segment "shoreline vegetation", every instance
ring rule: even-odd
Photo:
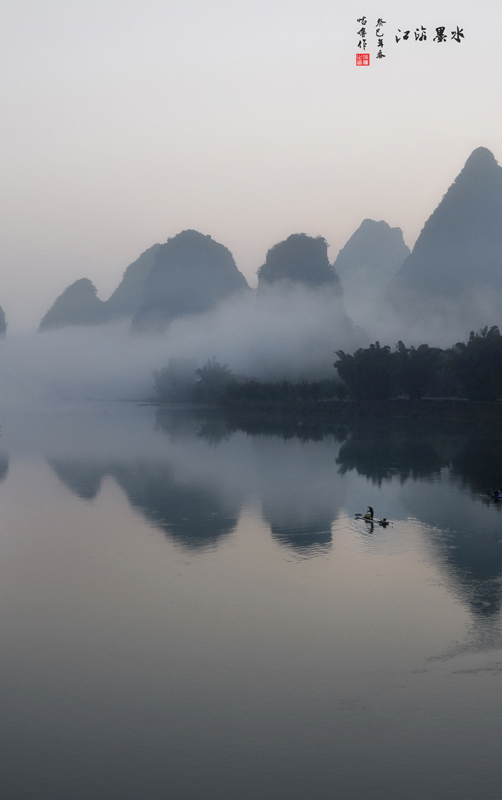
[[[458,398],[425,398],[415,401],[405,399],[373,400],[342,400],[301,402],[223,402],[216,404],[193,402],[177,403],[172,401],[150,398],[142,403],[157,406],[159,410],[187,412],[195,411],[205,418],[224,417],[231,427],[248,430],[254,433],[273,431],[284,427],[306,432],[321,428],[324,435],[330,432],[337,433],[340,425],[374,422],[401,422],[403,426],[432,423],[451,424],[470,424],[474,426],[496,428],[498,434],[502,433],[502,402],[474,401]]]
[[[265,415],[272,426],[287,417],[292,421],[296,416],[300,425],[327,426],[372,419],[399,419],[417,422],[465,422],[502,427],[502,337],[497,326],[470,333],[467,343],[460,342],[445,351],[425,344],[407,348],[401,340],[393,349],[376,342],[365,348],[360,348],[352,355],[339,350],[334,365],[338,376],[315,381],[292,381],[266,382],[234,375],[228,366],[221,364],[214,358],[199,369],[191,359],[171,359],[166,368],[154,371],[155,391],[160,405],[171,404],[221,409],[230,420],[245,416],[248,425],[254,416],[258,427],[263,427]]]

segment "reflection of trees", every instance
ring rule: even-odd
[[[241,431],[252,436],[266,435],[276,437],[284,440],[297,439],[304,441],[322,441],[329,436],[339,442],[346,438],[346,426],[327,417],[319,416],[319,412],[305,414],[285,413],[275,409],[248,409],[242,410],[236,407],[223,409],[199,408],[192,409],[182,408],[177,409],[172,407],[158,408],[156,419],[156,426],[170,437],[171,441],[179,441],[191,438],[200,438],[214,445],[228,439],[234,432]]]
[[[92,499],[97,495],[104,475],[111,475],[126,493],[130,503],[155,525],[175,540],[190,548],[202,547],[215,543],[223,536],[233,531],[237,525],[239,509],[238,504],[222,500],[211,486],[197,484],[179,485],[174,480],[170,466],[164,462],[156,462],[143,460],[130,463],[124,462],[95,462],[51,458],[49,463],[63,483],[81,498]]]
[[[397,476],[403,481],[411,477],[413,479],[429,477],[439,473],[442,467],[449,463],[449,449],[446,443],[434,435],[400,430],[390,426],[366,425],[354,429],[350,436],[342,446],[337,460],[342,474],[353,470],[379,484],[384,480]]]
[[[500,438],[491,436],[470,437],[452,460],[452,474],[457,476],[475,492],[485,493],[490,489],[502,487],[502,442]]]
[[[432,477],[440,472],[443,467],[450,467],[452,477],[458,478],[476,494],[486,494],[488,489],[502,486],[502,435],[496,437],[473,430],[470,436],[464,427],[461,432],[444,432],[440,426],[424,426],[417,428],[399,424],[384,424],[376,422],[362,424],[348,429],[350,433],[341,448],[337,460],[342,474],[353,470],[379,484],[384,480],[398,476],[403,482],[410,478],[415,479]]]
[[[226,409],[226,417],[229,428],[233,431],[241,431],[253,436],[263,435],[276,437],[285,440],[298,439],[304,442],[320,442],[329,437],[338,442],[344,441],[347,435],[345,425],[326,417],[320,416],[319,412],[303,414],[285,413],[272,409],[265,412],[263,410],[242,412],[235,408]]]
[[[209,409],[185,409],[161,408],[157,411],[156,420],[156,428],[166,433],[173,442],[196,438],[200,438],[215,446],[228,439],[231,435],[226,419],[222,416],[220,411]]]

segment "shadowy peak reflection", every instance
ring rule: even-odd
[[[59,478],[69,489],[83,499],[90,500],[97,496],[103,477],[108,474],[113,477],[126,494],[132,507],[139,510],[145,517],[174,541],[193,550],[215,545],[222,537],[232,533],[237,524],[240,508],[239,503],[221,498],[210,483],[202,484],[198,482],[180,483],[174,479],[171,465],[162,461],[139,460],[131,462],[120,461],[96,462],[87,460],[77,461],[73,459],[49,458],[48,462]]]
[[[258,471],[263,519],[270,525],[271,535],[278,544],[290,547],[304,555],[319,555],[329,550],[332,544],[331,526],[338,516],[342,505],[345,484],[338,475],[335,460],[339,445],[331,437],[325,441],[282,440],[277,437],[258,436],[253,439],[253,447]]]
[[[9,465],[9,456],[6,454],[0,454],[0,483],[4,481],[8,475]]]
[[[284,519],[282,523],[278,522],[273,510],[263,508],[263,516],[270,526],[272,537],[280,545],[291,547],[300,554],[313,556],[328,552],[332,544],[331,524],[333,520],[327,517],[310,519],[300,522],[297,517],[292,515],[290,519]]]
[[[246,446],[241,450],[239,464],[247,476],[251,466],[257,480],[262,503],[263,518],[270,526],[272,538],[280,545],[287,546],[305,555],[315,555],[327,551],[331,545],[331,525],[338,515],[340,484],[335,462],[339,442],[346,437],[344,426],[289,416],[258,413],[239,413],[238,409],[222,411],[217,409],[180,409],[173,412],[169,407],[158,411],[156,425],[175,442],[183,435],[187,439],[198,438],[210,446],[218,444],[230,438],[238,431],[247,433]]]
[[[471,524],[462,529],[431,529],[429,533],[432,545],[444,571],[448,574],[462,599],[466,601],[474,615],[486,618],[500,615],[502,599],[502,544],[499,533],[495,530],[491,531],[481,531]],[[497,519],[496,528],[500,527]]]
[[[497,506],[485,509],[489,487],[502,487],[502,437],[462,425],[461,429],[445,429],[435,424],[412,425],[396,420],[390,423],[368,422],[353,426],[349,437],[340,449],[337,461],[342,474],[352,470],[380,485],[383,481],[398,480],[403,483],[410,481],[406,494],[408,512],[419,521],[430,526],[427,534],[436,557],[462,598],[476,616],[485,618],[499,615],[502,602],[502,542],[499,534],[500,520]]]
[[[102,479],[107,470],[102,464],[91,461],[85,461],[74,459],[69,459],[47,458],[49,464],[60,480],[63,484],[82,499],[87,500],[94,500],[99,493],[101,486]]]

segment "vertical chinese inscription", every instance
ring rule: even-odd
[[[358,30],[357,35],[360,37],[357,45],[359,49],[365,51],[367,47],[367,29],[366,27],[367,23],[367,19],[365,15],[360,18],[356,20],[361,26],[360,30]]]
[[[384,42],[384,32],[383,27],[386,23],[382,18],[378,18],[375,31],[377,40],[377,53],[376,58],[379,59],[386,57],[383,52]]]

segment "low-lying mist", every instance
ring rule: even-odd
[[[200,366],[213,357],[229,366],[234,374],[267,381],[315,379],[336,377],[333,363],[339,348],[349,353],[376,340],[392,346],[401,338],[408,346],[424,343],[445,348],[467,338],[469,331],[464,320],[479,319],[479,326],[498,324],[498,311],[502,306],[498,294],[480,290],[465,296],[463,300],[437,301],[435,308],[429,307],[414,317],[401,317],[387,306],[360,307],[358,319],[349,322],[341,301],[325,290],[293,286],[273,287],[258,298],[254,291],[230,298],[211,312],[175,320],[163,335],[131,335],[129,320],[92,327],[68,327],[49,332],[8,335],[0,344],[0,403],[5,404],[29,404],[40,401],[99,399],[143,399],[154,395],[152,371],[162,369],[172,358],[190,358]]]
[[[466,341],[471,330],[477,331],[486,326],[496,325],[502,328],[502,293],[491,287],[478,285],[456,292],[454,286],[450,296],[439,295],[426,297],[419,293],[408,293],[402,297],[402,301],[395,299],[393,303],[386,301],[369,306],[360,305],[355,309],[353,318],[364,330],[371,342],[378,340],[383,344],[395,345],[401,339],[408,345],[417,346],[424,343],[437,347],[447,348],[459,341]]]
[[[171,358],[191,358],[200,366],[213,357],[229,366],[234,374],[266,380],[299,380],[334,376],[335,351],[340,348],[351,351],[367,342],[365,336],[351,325],[339,300],[322,291],[291,286],[287,291],[272,289],[258,299],[252,291],[225,301],[211,312],[175,320],[164,335],[131,335],[129,321],[91,327],[68,327],[48,332],[19,334],[0,342],[0,401],[4,404],[28,404],[39,401],[98,399],[137,399],[153,396],[153,370],[163,368]]]

